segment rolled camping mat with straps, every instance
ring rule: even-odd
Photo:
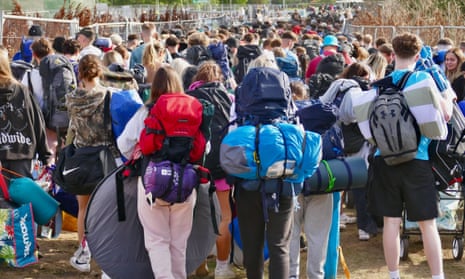
[[[151,267],[150,260],[145,248],[143,234],[143,229],[137,214],[137,187],[139,177],[122,177],[124,166],[120,166],[100,182],[92,194],[87,209],[85,222],[86,238],[93,257],[102,270],[112,279],[125,278],[154,279]],[[201,184],[197,193],[197,201],[194,211],[193,229],[188,240],[186,266],[187,274],[191,273],[206,259],[213,248],[217,235],[211,217],[215,216],[216,225],[220,219],[219,204],[215,192],[205,184]]]
[[[316,172],[309,178],[305,180],[303,192],[304,195],[328,193],[332,192],[348,190],[358,188],[362,188],[366,186],[368,174],[367,167],[363,158],[359,157],[351,157],[347,158],[341,159],[322,160]]]

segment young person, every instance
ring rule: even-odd
[[[400,230],[404,208],[405,207],[408,221],[417,221],[421,231],[425,253],[433,279],[444,279],[441,243],[435,219],[438,215],[438,198],[427,150],[430,140],[422,135],[419,143],[418,150],[414,159],[394,166],[387,165],[378,150],[375,154],[373,161],[370,165],[371,179],[368,190],[368,207],[370,212],[375,215],[384,217],[383,238],[384,254],[389,273],[391,279],[399,279],[400,241]],[[449,120],[452,110],[452,100],[456,96],[450,89],[439,92],[431,75],[425,72],[418,71],[413,73],[406,82],[402,95],[428,93],[432,96],[436,95],[439,101],[438,114],[444,117],[444,122]],[[417,35],[405,33],[395,37],[392,42],[395,55],[395,70],[390,76],[397,84],[408,71],[413,71],[422,46],[422,42]],[[361,113],[362,106],[369,105],[376,95],[376,86],[374,90],[366,91],[352,97],[355,113],[360,129],[366,138],[371,137],[367,133],[368,113]],[[417,114],[417,123],[421,116]]]
[[[158,199],[153,205],[149,204],[146,198],[144,187],[141,180],[139,180],[138,187],[138,200],[137,205],[138,215],[144,231],[145,246],[149,256],[153,273],[155,278],[187,278],[186,269],[186,257],[187,241],[191,231],[193,220],[193,213],[196,200],[196,193],[195,191],[189,196],[185,202],[171,204]],[[144,120],[148,114],[148,110],[146,106],[142,106],[130,120],[127,124],[122,134],[118,137],[117,144],[122,154],[127,158],[134,158],[136,147],[139,141],[139,136],[144,128]],[[155,103],[159,97],[164,94],[178,93],[184,93],[182,83],[178,74],[169,66],[162,66],[155,74],[152,85],[149,103]]]

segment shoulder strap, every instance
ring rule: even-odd
[[[402,79],[398,82],[397,87],[401,90],[403,90],[408,80],[413,73],[412,71],[409,71],[403,75]]]

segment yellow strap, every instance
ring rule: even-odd
[[[350,279],[350,271],[347,265],[343,254],[342,248],[343,247],[339,246],[338,247],[339,256],[343,271],[344,271],[345,277],[346,279]]]

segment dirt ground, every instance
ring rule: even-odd
[[[10,279],[63,278],[74,278],[87,279],[100,278],[101,272],[97,264],[93,261],[91,273],[80,273],[69,265],[68,260],[77,247],[76,233],[64,231],[57,239],[39,239],[40,250],[43,256],[39,263],[22,269],[8,267],[0,264],[0,278]],[[346,262],[351,274],[351,278],[361,279],[376,278],[388,278],[387,271],[383,255],[381,234],[364,242],[358,240],[356,224],[347,225],[346,230],[341,232],[341,244]],[[422,246],[420,236],[412,235],[409,241],[408,260],[401,262],[401,274],[403,279],[431,278]],[[441,235],[443,242],[444,266],[446,278],[451,279],[465,279],[465,259],[458,261],[454,260],[451,252],[453,236]],[[210,258],[208,262],[210,269],[209,275],[205,277],[193,277],[190,279],[213,278],[214,258]],[[338,279],[346,278],[339,263]],[[246,278],[243,270],[237,269],[237,278]],[[305,263],[306,251],[302,251],[302,262]],[[305,274],[303,265],[301,274]],[[348,209],[349,214],[354,213]]]

